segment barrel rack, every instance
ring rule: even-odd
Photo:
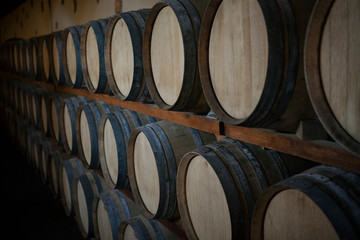
[[[325,140],[307,141],[299,139],[295,134],[285,133],[281,133],[266,129],[252,128],[226,124],[211,116],[201,115],[197,115],[190,113],[164,110],[153,104],[149,104],[127,101],[122,101],[113,96],[102,94],[98,94],[92,93],[85,89],[74,89],[64,86],[57,86],[51,83],[42,82],[28,79],[17,75],[5,72],[0,72],[1,75],[11,77],[26,82],[57,92],[61,92],[81,96],[110,104],[172,122],[182,125],[218,135],[219,136],[225,136],[256,145],[302,158],[315,162],[345,169],[360,174],[360,158],[344,149],[338,144],[334,142]]]

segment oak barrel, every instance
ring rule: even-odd
[[[112,111],[121,110],[117,107],[100,101],[93,101],[82,105],[77,109],[76,114],[76,136],[78,148],[78,153],[84,165],[88,168],[92,169],[100,167],[99,157],[98,136],[98,125],[100,120],[103,115]]]
[[[66,216],[75,215],[74,204],[74,191],[73,189],[75,180],[86,171],[86,169],[78,158],[73,158],[62,162],[60,167],[59,174],[59,188],[61,199],[61,201],[63,205]]]
[[[55,31],[57,32],[52,32],[49,37],[49,48],[50,54],[49,52],[50,60],[49,58],[50,68],[50,72],[52,83],[56,85],[65,85],[65,78],[63,69],[62,56],[62,39],[63,31]]]
[[[278,183],[265,191],[257,203],[252,224],[252,239],[308,239],[360,239],[360,175],[337,168],[323,165],[320,165]]]
[[[50,69],[50,44],[51,34],[48,34],[41,37],[39,45],[39,53],[40,73],[39,71],[40,76],[40,80],[46,82],[51,82]]]
[[[83,104],[86,104],[92,100],[85,98],[81,96],[72,96],[74,97],[67,98],[62,101],[60,105],[60,126],[61,134],[63,137],[63,146],[66,152],[70,154],[78,154],[78,148],[76,136],[76,113],[78,108]]]
[[[178,168],[177,185],[177,194],[180,214],[185,231],[189,239],[250,239],[251,221],[256,201],[268,187],[288,177],[314,166],[312,162],[296,158],[270,150],[229,138],[225,138],[212,144],[206,145],[186,154],[182,159]]]
[[[141,11],[146,14],[144,16],[138,11],[120,13],[115,15],[110,18],[105,37],[105,61],[108,80],[109,85],[113,94],[121,100],[128,100],[133,101],[146,102],[151,100],[145,81],[143,70],[142,49],[142,45],[143,33],[146,21],[146,17],[149,11],[148,9],[142,9]]]
[[[92,170],[90,170],[85,173],[79,176],[75,180],[73,192],[74,196],[74,201],[75,217],[77,221],[79,229],[84,239],[94,237],[94,229],[92,209],[94,202],[95,197],[102,193],[107,191],[110,189],[104,180],[96,173]]]
[[[199,49],[199,66],[202,86],[208,103],[218,119],[227,123],[248,126],[264,127],[286,131],[294,131],[298,126],[300,120],[315,118],[304,80],[303,61],[303,47],[305,39],[306,28],[315,0],[297,1],[292,0],[288,1],[268,0],[256,1],[233,1],[211,0],[204,15],[200,34]]]
[[[199,147],[216,141],[215,135],[205,132],[166,121],[158,121],[160,122],[151,123],[133,130],[129,139],[127,154],[127,159],[128,175],[131,187],[135,200],[140,207],[143,215],[149,218],[174,218],[178,217],[178,211],[176,195],[176,185],[177,167],[181,159],[186,153]]]
[[[130,187],[128,178],[127,163],[127,157],[126,153],[131,132],[136,128],[152,122],[156,122],[158,120],[153,117],[125,109],[122,110],[105,114],[100,120],[98,130],[99,158],[102,172],[107,183],[112,187],[121,189]]]
[[[138,208],[135,202],[128,197],[117,189],[111,189],[111,190],[104,192],[99,195],[95,197],[92,212],[93,216],[94,230],[96,239],[118,240],[118,229],[121,223],[125,221],[134,216],[139,214]]]
[[[144,71],[146,83],[153,101],[162,109],[181,111],[189,111],[201,114],[206,113],[210,110],[204,97],[199,77],[197,53],[198,38],[201,22],[201,17],[196,9],[189,0],[183,0],[177,1],[169,0],[165,0],[157,3],[153,6],[148,16],[144,32],[143,49],[143,57]]]
[[[163,234],[162,230],[159,223],[156,220],[147,218],[142,215],[138,215],[121,223],[119,229],[118,240],[123,240],[140,239],[138,240],[146,239],[157,240],[172,239],[176,239],[176,237]]]
[[[95,93],[108,93],[110,92],[107,79],[105,63],[104,52],[105,35],[109,19],[101,19],[90,21],[83,25],[82,29],[81,38],[81,63],[83,71],[83,75],[86,87],[90,92]]]
[[[66,85],[72,88],[83,88],[85,83],[83,79],[83,72],[81,62],[81,41],[82,25],[72,26],[67,28],[63,30],[62,39],[62,58],[63,68]]]
[[[359,18],[360,5],[359,1],[353,0],[342,1],[338,0],[329,1],[325,0],[318,1],[312,14],[312,17],[308,27],[305,56],[305,63],[306,81],[312,103],[321,122],[330,135],[340,144],[355,155],[360,156],[360,75],[359,63],[360,61],[360,29],[357,27],[360,23],[360,16]]]

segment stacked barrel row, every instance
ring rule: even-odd
[[[355,155],[360,156],[360,135],[359,67],[359,30],[356,26],[360,24],[358,14],[360,6],[357,0],[346,0],[344,5],[341,0],[328,1],[324,0],[317,2],[313,0],[260,1],[183,0],[175,1],[165,0],[159,2],[149,9],[120,13],[105,19],[98,19],[47,35],[24,40],[10,41],[1,47],[1,62],[4,69],[30,78],[76,88],[85,88],[94,93],[112,94],[122,100],[146,102],[154,102],[163,109],[207,114],[211,109],[218,119],[226,123],[294,132],[302,120],[319,118],[331,137]]]
[[[346,238],[358,238],[359,185],[360,177],[354,173],[322,165],[318,166],[308,161],[229,138],[218,140],[215,135],[154,118],[97,101],[69,95],[63,95],[9,78],[2,81],[5,96],[3,100],[9,132],[15,142],[45,183],[50,185],[55,197],[62,201],[66,213],[75,217],[84,238],[94,237],[98,239],[150,239],[173,239],[180,238],[156,221],[168,219],[175,222],[179,220],[189,239],[261,239],[265,238],[284,239],[290,237],[299,239]],[[133,200],[123,193],[128,193],[130,184]]]
[[[101,170],[98,154],[97,139],[97,132],[94,140],[93,132],[97,130],[101,119],[107,116],[118,116],[118,124],[123,124],[124,136],[123,142],[126,143],[126,133],[137,126],[147,123],[158,121],[155,118],[82,97],[58,93],[11,78],[2,77],[1,82],[2,95],[1,102],[2,124],[18,149],[39,176],[44,184],[48,185],[54,197],[62,202],[66,214],[75,218],[84,239],[95,237],[99,239],[118,239],[118,228],[123,224],[123,232],[130,240],[136,235],[146,239],[150,236],[154,239],[179,239],[179,237],[158,221],[145,218],[132,198],[131,193],[128,189],[128,182],[122,187],[120,191],[106,181]],[[126,178],[126,165],[125,171],[121,171],[119,179]],[[125,149],[127,144],[120,147]]]

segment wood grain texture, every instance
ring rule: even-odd
[[[159,175],[156,160],[153,151],[147,138],[144,133],[140,132],[137,137],[135,142],[134,151],[134,162],[135,176],[140,195],[143,203],[147,209],[151,214],[155,214],[159,206],[160,198],[160,190]]]
[[[47,40],[45,39],[43,40],[42,41],[42,67],[45,79],[46,80],[50,79],[49,78],[50,72],[50,60],[49,55],[48,44],[46,42]]]
[[[241,1],[233,0],[231,1],[223,1],[217,11],[212,26],[209,47],[209,61],[212,86],[221,105],[228,114],[235,118],[243,119],[248,117],[254,110],[260,99],[266,79],[268,55],[268,40],[265,20],[260,6],[257,1]]]
[[[91,164],[91,160],[92,146],[90,132],[89,127],[89,123],[86,115],[84,111],[82,110],[81,109],[80,118],[80,122],[79,127],[80,125],[79,133],[81,137],[82,152],[83,152],[85,160],[89,165]]]
[[[72,124],[70,117],[69,110],[66,104],[65,103],[64,110],[63,120],[64,122],[64,126],[66,141],[66,143],[70,151],[72,150],[73,144]]]
[[[305,53],[305,64],[306,82],[312,103],[321,122],[330,135],[340,144],[355,155],[360,156],[359,127],[359,111],[360,101],[357,93],[359,90],[359,71],[357,67],[359,59],[359,31],[355,26],[360,20],[358,15],[359,5],[358,1],[346,1],[342,2],[333,0],[329,1],[324,0],[318,2],[314,10],[307,32],[307,41]]]
[[[94,30],[91,25],[87,30],[86,37],[86,46],[85,50],[86,60],[87,69],[89,76],[90,81],[94,89],[95,88],[96,89],[99,83],[100,71],[100,64],[99,57],[100,59],[99,53],[98,44]]]
[[[75,84],[77,68],[76,59],[76,52],[74,42],[74,40],[71,33],[69,32],[68,32],[66,40],[66,59],[69,76],[72,83]]]
[[[113,239],[112,236],[112,232],[111,225],[106,207],[103,201],[103,200],[100,199],[98,202],[97,211],[97,216],[96,214],[98,224],[99,224],[98,228],[99,230],[99,234],[101,237],[101,239]]]
[[[179,97],[183,82],[184,74],[184,47],[182,34],[178,20],[175,14],[171,8],[167,6],[162,9],[157,16],[155,23],[154,23],[151,40],[151,55],[152,71],[156,87],[161,97],[166,104],[170,105],[174,105]]]
[[[60,63],[61,65],[60,58],[61,58],[59,54],[57,43],[57,41],[56,37],[53,37],[52,40],[53,41],[52,44],[53,49],[52,50],[52,59],[54,70],[55,76],[57,81],[59,81],[60,77]]]
[[[191,220],[199,240],[200,239],[232,239],[231,230],[230,211],[225,194],[219,179],[215,172],[206,160],[201,156],[196,156],[191,161],[188,167],[186,175],[186,197]]]
[[[133,47],[131,38],[130,33],[126,24],[122,17],[120,18],[115,25],[113,32],[111,43],[111,60],[113,72],[116,84],[120,91],[122,95],[127,96],[130,92],[133,80],[134,68],[134,58]]]
[[[290,190],[285,190],[279,193],[273,198],[269,204],[264,221],[264,239],[272,239],[276,240],[289,239],[299,240],[304,239],[314,240],[319,239],[331,239],[335,240],[339,238],[334,228],[322,210],[308,197],[303,193],[297,190],[289,189]]]
[[[103,136],[104,134],[104,152],[106,160],[106,168],[108,169],[108,173],[110,177],[112,182],[115,183],[117,182],[118,178],[119,161],[118,154],[117,146],[113,128],[110,121],[106,119],[105,123],[104,130]]]
[[[335,117],[342,127],[355,139],[360,143],[360,98],[359,94],[360,90],[360,68],[358,67],[360,62],[360,31],[358,27],[360,24],[360,2],[356,0],[349,0],[343,1],[337,0],[332,7],[326,22],[322,38],[320,54],[322,82],[326,98]]]

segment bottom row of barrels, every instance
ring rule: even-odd
[[[18,134],[28,135],[18,138],[20,144],[31,163],[40,174],[45,183],[50,184],[54,193],[63,203],[66,213],[76,217],[83,238],[112,239],[177,239],[181,238],[162,225],[158,218],[181,219],[181,225],[190,239],[360,239],[360,176],[352,172],[329,166],[321,165],[308,161],[229,138],[211,141],[211,136],[193,129],[177,126],[165,121],[161,121],[136,128],[131,134],[127,151],[128,176],[134,201],[121,190],[110,187],[102,176],[101,171],[89,169],[83,165],[82,161],[65,152],[49,138],[18,120]],[[183,154],[181,148],[189,144],[194,146],[193,150]],[[7,119],[6,124],[14,124],[14,119]]]

